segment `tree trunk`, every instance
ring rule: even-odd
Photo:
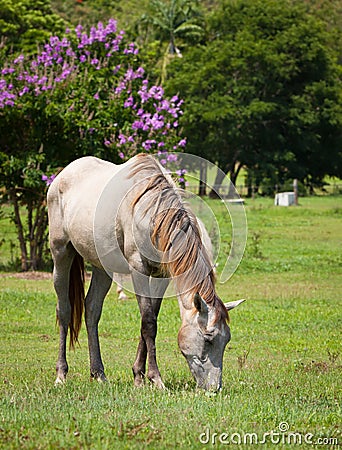
[[[236,170],[235,167],[235,163],[232,167],[230,173],[230,179],[234,186],[236,186],[237,179],[240,171],[243,166],[243,164],[242,163],[238,163]]]
[[[207,175],[207,162],[205,161],[203,161],[200,167],[200,173],[199,188],[198,195],[201,197],[206,196]]]
[[[46,205],[45,200],[41,206],[39,212],[39,216],[38,216],[36,236],[37,236],[37,268],[41,268],[43,263],[43,253],[45,245],[47,241],[48,234],[47,231],[48,221],[48,217],[46,209]]]
[[[230,191],[228,195],[230,198],[236,197],[237,187],[236,185],[238,176],[240,171],[243,166],[243,164],[242,163],[238,163],[236,169],[235,167],[235,163],[232,167],[230,173],[230,182],[231,180],[230,187]],[[233,185],[236,188],[234,189],[233,190]]]
[[[31,221],[29,232],[30,240],[30,255],[31,269],[36,270],[40,269],[42,267],[43,253],[44,245],[46,241],[47,215],[45,208],[45,201],[35,205],[35,218],[34,222]],[[30,205],[31,209],[31,215],[33,215],[33,207],[34,206]]]
[[[10,198],[13,205],[14,213],[14,218],[20,250],[21,266],[21,271],[36,270],[42,268],[44,247],[47,240],[47,219],[46,204],[45,200],[41,202],[37,201],[29,201],[27,205],[27,236],[25,237],[26,232],[21,217],[20,209],[17,194],[15,189],[10,190]]]
[[[228,172],[230,177],[229,192],[227,192],[228,197],[233,195],[233,191],[232,186],[236,185],[237,178],[240,171],[243,166],[243,163],[238,163],[236,168],[236,162],[232,162],[232,163],[225,166],[224,170],[218,169],[215,180],[214,185],[209,195],[210,198],[220,198],[220,189],[223,181],[225,177]]]
[[[26,245],[24,233],[24,229],[21,221],[20,212],[16,190],[12,189],[10,192],[10,197],[13,204],[14,210],[14,220],[17,232],[19,243],[21,255],[21,271],[27,271],[29,267],[28,264],[28,258]]]
[[[218,168],[214,183],[214,184],[209,194],[209,197],[213,199],[217,199],[220,198],[220,194],[219,196],[221,186],[224,179],[226,175],[225,171],[224,171],[219,168]]]

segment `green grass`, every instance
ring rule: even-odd
[[[260,441],[265,433],[278,430],[280,422],[288,422],[289,432],[313,435],[313,443],[323,438],[341,440],[342,354],[341,349],[342,197],[301,198],[300,207],[288,208],[274,207],[271,199],[248,200],[246,204],[249,232],[245,256],[234,276],[225,285],[218,285],[218,292],[225,301],[246,297],[248,301],[230,313],[232,338],[224,355],[223,391],[217,395],[208,395],[196,389],[185,361],[177,347],[177,331],[181,322],[176,299],[165,299],[161,309],[157,342],[159,364],[167,390],[162,392],[147,386],[143,389],[133,389],[131,370],[139,335],[139,311],[133,295],[126,301],[118,301],[113,289],[106,300],[100,327],[100,335],[103,357],[109,382],[105,384],[90,382],[85,327],[81,330],[80,347],[69,354],[69,378],[65,386],[54,387],[54,367],[57,354],[58,334],[55,325],[55,297],[50,280],[24,280],[4,272],[0,280],[0,335],[2,344],[0,418],[0,449],[67,449],[204,448],[205,431],[210,429],[211,448],[223,448],[218,439],[225,433],[234,438],[233,448],[254,448],[243,444],[245,433],[256,433]],[[223,206],[221,202],[211,201],[210,206],[220,218]],[[263,448],[290,448],[290,444],[273,444],[269,438]],[[324,448],[338,448],[331,440]],[[323,447],[302,443],[301,448]],[[239,435],[243,441],[237,445]],[[225,259],[220,255],[219,264]]]

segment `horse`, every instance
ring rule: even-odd
[[[197,217],[196,217],[200,232],[201,236],[201,239],[207,251],[211,261],[212,261],[213,257],[213,249],[211,240],[208,232],[203,222]],[[118,279],[116,291],[119,300],[127,300],[128,298],[124,291],[123,284],[123,278],[121,274],[116,274],[114,279]],[[215,272],[215,267],[214,270]]]
[[[67,335],[70,331],[70,348],[76,348],[84,308],[90,361],[90,377],[99,381],[107,381],[101,356],[98,330],[104,299],[112,283],[112,273],[130,274],[141,315],[141,332],[135,360],[132,368],[135,386],[142,386],[147,379],[161,389],[165,388],[156,360],[157,319],[164,293],[171,279],[176,290],[182,323],[178,335],[178,345],[199,388],[218,391],[222,385],[222,366],[224,349],[231,338],[227,312],[240,304],[242,300],[224,304],[215,291],[214,266],[202,241],[198,222],[171,177],[152,155],[138,154],[120,166],[91,156],[83,157],[72,162],[61,171],[50,185],[47,196],[50,248],[54,265],[53,282],[57,297],[56,315],[59,326],[59,348],[56,369],[56,384],[65,382],[68,371],[66,352]],[[89,289],[86,295],[84,289],[84,260],[92,266],[92,275]]]

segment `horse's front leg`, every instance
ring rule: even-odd
[[[90,372],[91,378],[100,381],[106,381],[103,363],[101,356],[98,332],[98,324],[101,316],[104,299],[111,285],[112,281],[105,271],[93,267],[91,283],[85,301],[85,316],[88,338],[88,344],[90,360]]]
[[[161,304],[162,298],[155,299],[151,299],[151,306],[152,314],[146,312],[146,303],[149,303],[137,297],[139,305],[144,303],[143,309],[145,310],[145,314],[141,314],[141,333],[136,356],[136,359],[133,366],[134,384],[138,387],[142,386],[144,381],[146,370],[146,365],[147,355],[149,355],[148,377],[154,384],[156,379],[160,379],[161,382],[159,387],[163,388],[164,386],[157,366],[156,359],[155,340],[157,332],[157,319]],[[149,352],[147,345],[145,335],[149,333],[148,339],[153,339],[153,348]],[[153,317],[153,325],[147,317],[148,316]],[[151,354],[154,353],[154,357],[151,363]]]
[[[155,340],[157,333],[157,320],[163,296],[168,284],[168,280],[155,279],[151,279],[149,286],[149,291],[151,296],[159,296],[150,298],[146,295],[137,295],[137,298],[141,315],[141,333],[135,362],[133,366],[134,384],[139,387],[143,385],[146,371],[146,360],[148,356],[148,377],[157,387],[161,388],[165,387],[163,382],[157,365]]]
[[[142,363],[144,358],[146,362],[146,354],[147,351],[148,371],[147,375],[149,380],[158,387],[164,389],[165,387],[157,364],[156,355],[156,348],[155,341],[157,333],[157,315],[155,314],[153,305],[157,299],[153,301],[149,298],[143,296],[137,295],[141,316],[141,335],[138,349],[141,353],[141,361]],[[135,384],[139,386],[139,382],[137,379],[137,374],[140,378],[145,368],[140,368],[135,375]],[[144,346],[146,346],[146,352],[145,352]],[[159,299],[159,307],[161,299]]]
[[[140,337],[135,361],[132,368],[134,379],[134,386],[139,387],[143,386],[145,377],[146,370],[147,350],[146,342],[145,341],[141,333]]]

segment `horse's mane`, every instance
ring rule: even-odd
[[[152,219],[151,239],[154,246],[162,253],[161,270],[165,276],[170,275],[173,279],[178,293],[189,293],[192,297],[198,292],[208,305],[213,307],[214,303],[218,313],[217,320],[221,317],[228,319],[226,308],[215,292],[215,276],[212,263],[205,247],[202,242],[199,227],[195,216],[183,200],[177,187],[172,179],[151,155],[139,154],[136,158],[130,173],[131,177],[137,176],[144,181],[143,187],[134,198],[132,204],[133,208],[142,199],[146,200],[145,214],[153,208]]]

